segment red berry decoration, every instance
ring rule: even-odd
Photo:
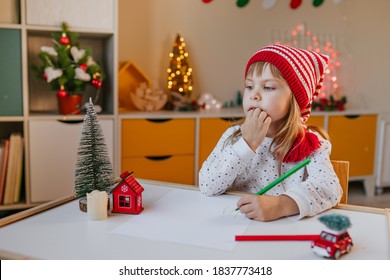
[[[89,67],[85,64],[81,64],[79,67],[83,70],[86,71],[88,68]]]
[[[47,81],[47,77],[46,73],[44,73],[43,72],[42,77],[45,81]]]
[[[102,84],[102,81],[98,79],[93,79],[91,82],[91,84],[97,88],[101,88]]]

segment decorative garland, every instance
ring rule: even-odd
[[[347,100],[346,96],[344,96],[340,99],[337,100],[333,95],[329,95],[331,96],[328,98],[321,98],[317,100],[313,101],[312,106],[313,110],[324,111],[341,111],[345,110],[345,107]]]
[[[262,5],[265,10],[270,9],[276,5],[277,0],[263,0],[263,4]],[[289,7],[294,10],[300,7],[303,1],[304,0],[290,0]],[[251,0],[236,0],[236,6],[240,8],[242,8],[246,6],[250,1]],[[315,7],[319,7],[323,4],[325,0],[313,0],[311,4]],[[333,0],[334,5],[335,4],[339,4],[344,0]],[[207,4],[212,2],[214,0],[202,0],[203,3]]]

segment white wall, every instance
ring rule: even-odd
[[[389,96],[390,89],[387,85],[390,61],[390,0],[345,0],[336,5],[332,0],[327,0],[318,8],[312,6],[312,1],[306,1],[295,11],[289,7],[290,0],[278,0],[276,5],[270,10],[263,10],[262,5],[263,0],[252,0],[243,8],[237,8],[235,0],[215,0],[206,5],[200,0],[119,0],[119,62],[130,60],[135,63],[153,80],[157,81],[162,88],[166,90],[166,69],[168,65],[168,54],[171,50],[173,41],[178,31],[184,37],[190,57],[189,61],[194,71],[194,95],[209,91],[223,101],[233,99],[237,91],[243,89],[243,71],[248,58],[259,48],[270,43],[270,30],[291,30],[303,22],[311,32],[335,34],[338,43],[336,47],[340,53],[341,67],[339,77],[341,85],[341,93],[349,97],[348,108],[360,108],[378,111],[389,111]]]

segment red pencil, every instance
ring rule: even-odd
[[[235,241],[311,241],[316,239],[320,236],[318,235],[239,235],[235,236]]]

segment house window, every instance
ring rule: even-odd
[[[130,196],[126,195],[119,195],[119,206],[122,207],[130,208]]]

